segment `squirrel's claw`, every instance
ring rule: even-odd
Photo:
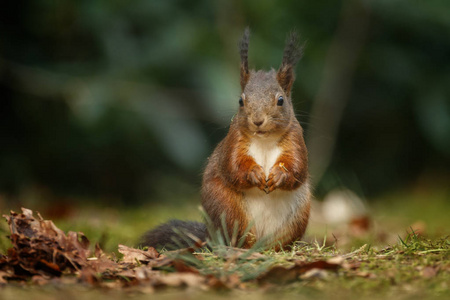
[[[280,162],[280,165],[276,165],[272,168],[267,181],[267,188],[268,188],[266,193],[269,193],[273,191],[277,188],[278,188],[285,182],[288,175],[286,171],[286,168]]]
[[[266,186],[266,181],[264,171],[261,166],[257,165],[255,166],[254,166],[248,175],[248,179],[252,185],[256,186],[257,187],[262,190],[265,190]]]

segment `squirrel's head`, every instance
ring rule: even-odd
[[[240,128],[253,135],[264,136],[275,133],[282,134],[287,128],[295,116],[291,99],[291,89],[295,78],[294,69],[296,64],[302,55],[302,48],[298,43],[296,32],[291,33],[288,37],[285,48],[282,62],[280,68],[276,71],[272,69],[268,72],[259,70],[257,71],[248,69],[248,57],[249,29],[247,28],[239,45],[241,58],[240,79],[242,95],[239,99],[239,109],[236,118]]]

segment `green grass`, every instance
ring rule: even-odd
[[[191,256],[180,257],[190,264],[195,264],[202,274],[210,274],[224,279],[237,274],[242,284],[225,293],[193,289],[181,290],[171,289],[160,291],[157,297],[170,299],[184,297],[204,299],[229,297],[251,299],[271,299],[275,297],[308,299],[312,297],[346,299],[358,299],[362,297],[372,299],[393,298],[397,299],[450,298],[450,219],[448,215],[450,205],[448,190],[434,190],[428,193],[398,193],[374,201],[370,207],[371,226],[368,231],[357,235],[351,234],[346,226],[340,225],[334,227],[312,221],[306,238],[291,251],[282,252],[264,251],[261,257],[247,260],[244,253],[228,259],[219,251],[203,251],[197,255],[203,258],[200,262]],[[187,200],[185,205],[163,205],[134,208],[77,207],[67,218],[53,221],[60,229],[84,232],[93,244],[99,241],[106,253],[117,252],[117,244],[134,246],[142,233],[148,229],[171,218],[200,220],[202,216],[194,200]],[[148,297],[147,292],[155,292],[149,288],[106,291],[79,285],[37,287],[29,284],[0,287],[1,299],[27,299],[32,294],[35,299],[55,299],[62,295],[68,299],[78,299],[81,294],[84,299],[93,299],[107,295],[111,299],[129,297],[138,299]],[[307,262],[330,259],[343,256],[342,268],[335,272],[323,272],[315,277],[308,277],[283,284],[256,284],[255,279],[275,265],[290,267],[295,259]],[[5,237],[8,233],[6,224],[1,222],[0,253],[5,253],[10,244]],[[410,227],[419,226],[421,231],[420,236]]]
[[[351,253],[343,253],[334,247],[327,247],[322,244],[299,243],[292,251],[274,253],[266,250],[261,257],[249,260],[240,255],[232,259],[207,251],[199,252],[204,259],[195,264],[202,274],[210,274],[223,279],[237,274],[240,278],[240,284],[229,291],[203,291],[199,289],[166,289],[157,292],[160,299],[171,299],[185,297],[204,299],[220,299],[226,297],[253,299],[270,299],[274,297],[305,299],[313,297],[341,299],[391,299],[448,299],[450,278],[450,240],[446,238],[430,240],[412,234],[403,239],[399,239],[397,243],[380,250],[375,250],[367,244]],[[2,287],[2,299],[25,299],[32,294],[34,299],[55,299],[60,296],[70,299],[78,299],[81,294],[84,300],[107,296],[112,299],[128,298],[137,299],[148,297],[147,293],[155,293],[153,289],[140,286],[121,290],[94,289],[83,285],[71,283],[67,285],[37,287],[31,285]],[[254,279],[272,266],[279,265],[288,267],[293,264],[293,259],[308,262],[328,259],[338,257],[345,260],[336,272],[325,272],[317,277],[303,277],[292,282],[258,285]],[[193,262],[188,256],[178,256],[188,263]]]

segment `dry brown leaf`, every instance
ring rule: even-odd
[[[153,268],[159,268],[164,266],[168,266],[172,264],[173,261],[174,260],[164,255],[160,255],[159,257],[153,260],[151,260],[146,264],[149,266]]]
[[[103,255],[97,258],[90,259],[88,260],[86,265],[90,268],[97,273],[103,273],[109,270],[115,270],[120,267],[120,265]]]
[[[55,276],[59,276],[61,275],[61,271],[58,265],[54,263],[53,263],[42,259],[38,261],[36,265],[36,268],[44,270],[45,272]]]
[[[37,275],[60,276],[64,270],[68,270],[72,272],[76,271],[86,264],[86,259],[89,254],[89,240],[81,233],[70,232],[66,235],[50,221],[44,219],[39,215],[35,218],[32,211],[23,207],[21,215],[12,211],[9,216],[4,216],[7,220],[11,233],[10,237],[13,247],[8,250],[8,254],[5,260],[7,265],[13,267],[14,271],[14,275],[27,277]]]
[[[146,266],[142,266],[134,269],[136,279],[141,281],[146,280],[147,280],[153,277],[160,272],[156,271],[153,271],[151,267]]]
[[[100,247],[99,243],[96,243],[95,245],[95,249],[94,251],[95,257],[99,258],[100,257],[104,255],[103,251]]]
[[[0,285],[2,284],[6,284],[7,282],[8,281],[4,278],[6,277],[6,278],[10,276],[10,274],[6,273],[8,272],[2,271],[0,269]]]
[[[159,253],[152,247],[149,247],[146,251],[139,249],[132,248],[121,244],[119,244],[118,249],[119,252],[124,255],[123,260],[123,262],[128,263],[135,263],[138,261],[142,263],[148,262],[159,257]]]
[[[317,261],[308,263],[301,262],[297,262],[292,266],[290,267],[276,266],[272,268],[267,272],[262,275],[258,278],[258,283],[268,283],[266,282],[275,283],[285,283],[297,280],[300,275],[304,274],[308,271],[314,269],[333,271],[335,271],[341,267],[341,264],[328,263],[330,262],[319,260],[321,261]]]
[[[342,265],[344,263],[345,259],[343,256],[338,255],[338,256],[333,257],[327,260],[326,262],[330,264],[335,264]]]
[[[10,238],[13,247],[8,250],[8,256],[0,255],[0,283],[5,283],[9,280],[27,280],[31,278],[35,284],[45,284],[65,273],[74,273],[78,276],[71,278],[95,286],[111,286],[117,288],[136,285],[143,281],[150,281],[152,286],[197,286],[204,283],[206,279],[198,274],[198,270],[181,261],[177,261],[165,255],[160,255],[153,247],[146,250],[135,249],[119,244],[119,252],[123,254],[124,258],[122,262],[116,262],[103,253],[97,243],[95,247],[95,257],[89,257],[89,241],[82,233],[70,232],[66,235],[63,231],[56,227],[52,221],[45,220],[38,214],[35,218],[32,211],[24,208],[21,214],[11,212],[10,216],[6,216],[11,232]],[[178,272],[167,277],[161,276],[161,272],[151,269],[169,265],[173,265]],[[183,249],[191,254],[194,249]],[[145,264],[136,268],[137,262]]]
[[[198,274],[199,272],[198,270],[193,267],[188,265],[184,262],[180,260],[174,260],[172,263],[177,272],[184,273],[193,273]]]
[[[197,269],[176,258],[183,254],[194,253],[195,248],[187,248],[161,255],[153,248],[144,251],[119,244],[119,252],[124,255],[123,261],[117,262],[105,255],[98,245],[95,246],[95,257],[90,257],[89,241],[82,233],[70,232],[67,235],[50,221],[44,219],[38,214],[35,219],[32,210],[22,209],[23,213],[19,214],[12,212],[10,216],[6,216],[11,232],[10,237],[13,247],[9,249],[7,256],[0,255],[0,283],[5,283],[11,280],[28,280],[39,285],[57,281],[62,283],[67,277],[57,278],[63,274],[72,272],[76,275],[69,278],[70,282],[80,281],[94,286],[120,288],[145,284],[152,293],[156,287],[193,287],[219,289],[245,288],[239,275],[235,274],[218,278],[212,275],[202,276]],[[326,261],[305,262],[297,259],[291,267],[274,266],[258,278],[258,283],[274,282],[283,283],[299,279],[324,278],[330,275],[328,271],[335,271],[342,266],[353,270],[359,267],[345,262],[346,258],[338,256]],[[267,258],[260,253],[232,247],[223,247],[217,250],[217,255],[226,259],[234,264],[239,259],[262,259]],[[165,275],[161,271],[153,270],[164,266],[173,266],[177,272]]]
[[[93,268],[89,267],[86,267],[82,269],[79,274],[79,279],[83,282],[87,283],[94,286],[98,286],[100,281],[97,274],[98,274]]]
[[[358,269],[361,265],[361,262],[357,261],[352,261],[354,262],[344,262],[342,263],[342,267],[347,270],[354,270]]]

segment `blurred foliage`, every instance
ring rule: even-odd
[[[309,133],[312,118],[326,118],[330,116],[309,114],[324,76],[330,71],[325,62],[343,17],[343,7],[361,6],[367,13],[368,25],[350,82],[350,87],[338,129],[332,158],[323,176],[315,178],[319,195],[332,187],[337,176],[342,185],[354,184],[355,178],[364,194],[372,195],[402,186],[416,184],[422,177],[439,178],[445,184],[449,182],[450,154],[450,48],[450,2],[442,0],[422,1],[355,0],[337,1],[201,1],[170,0],[166,1],[73,1],[26,0],[3,3],[0,13],[0,194],[12,200],[33,188],[60,197],[71,195],[102,198],[123,203],[168,199],[182,193],[195,194],[200,185],[201,171],[208,155],[225,134],[230,120],[236,109],[239,90],[237,41],[247,25],[251,27],[250,65],[256,68],[276,68],[280,64],[285,35],[295,27],[306,42],[305,56],[297,69],[297,81],[294,88],[294,100],[300,121]],[[358,23],[348,30],[358,29]]]

